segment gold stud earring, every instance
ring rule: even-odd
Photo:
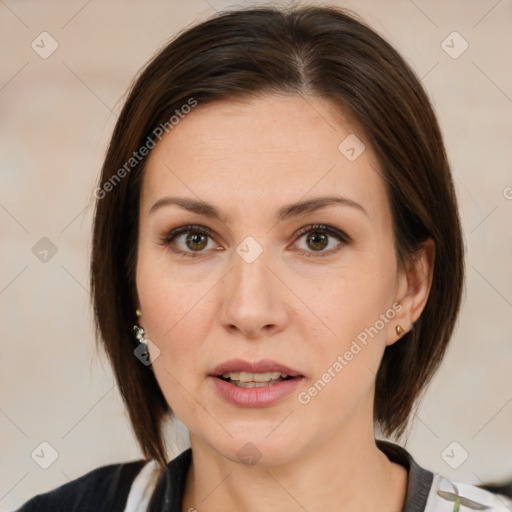
[[[136,309],[136,315],[137,317],[141,317],[142,315],[141,311],[138,309]]]
[[[404,330],[401,325],[397,325],[396,328],[396,334],[400,337],[404,332]]]

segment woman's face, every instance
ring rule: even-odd
[[[397,269],[390,204],[374,153],[363,135],[347,117],[334,117],[335,107],[326,100],[293,96],[267,96],[242,102],[219,102],[197,107],[158,143],[148,159],[141,194],[136,280],[142,327],[160,352],[153,362],[154,374],[172,410],[189,429],[193,445],[217,452],[232,460],[251,460],[270,465],[289,461],[330,441],[373,436],[373,402],[375,377],[386,345],[396,341],[395,325],[411,326],[399,301],[406,295],[407,279]],[[281,374],[294,376],[281,382]],[[182,200],[181,207],[170,199]]]

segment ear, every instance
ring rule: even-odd
[[[414,323],[420,316],[427,302],[431,288],[435,257],[435,243],[430,237],[423,242],[420,250],[414,255],[412,263],[406,263],[406,267],[399,271],[397,291],[395,300],[403,307],[396,309],[397,313],[388,331],[386,344],[391,345],[410,331]],[[396,328],[399,325],[403,328],[403,333],[397,335]]]

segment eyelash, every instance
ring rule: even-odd
[[[310,225],[300,229],[295,235],[296,238],[300,238],[304,235],[311,232],[319,232],[324,233],[338,240],[343,245],[347,245],[352,242],[351,238],[343,232],[331,226],[319,224]],[[160,239],[159,244],[165,247],[170,247],[175,238],[182,234],[192,233],[197,234],[201,234],[213,239],[213,234],[210,229],[199,225],[187,225],[176,228]],[[300,251],[307,257],[324,257],[330,255],[339,250],[340,246],[338,248],[327,251]],[[183,251],[178,249],[170,248],[174,252],[180,254],[185,257],[189,257],[193,258],[202,257],[201,253],[206,251]]]

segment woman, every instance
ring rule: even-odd
[[[463,278],[463,246],[455,195],[440,130],[426,93],[407,64],[387,42],[354,16],[335,8],[247,9],[220,14],[181,33],[152,60],[134,83],[116,126],[98,185],[90,277],[98,334],[108,354],[145,459],[97,469],[49,493],[33,498],[18,510],[148,510],[155,511],[296,510],[421,511],[470,509],[509,510],[506,498],[468,484],[452,482],[419,466],[405,449],[396,444],[375,439],[375,426],[386,436],[401,438],[414,406],[442,360],[459,310]],[[191,447],[168,463],[161,427],[174,413],[190,431]]]

